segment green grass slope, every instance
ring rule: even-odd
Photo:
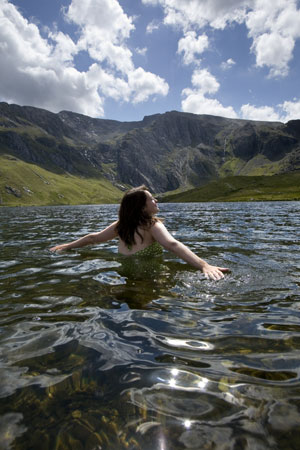
[[[261,201],[300,200],[300,172],[269,176],[233,176],[224,178],[211,182],[204,186],[184,192],[171,195],[167,195],[162,198],[162,202],[195,202],[218,201]]]
[[[67,174],[56,174],[48,171],[34,164],[29,164],[9,155],[0,155],[0,206],[26,206],[78,204],[88,204],[115,203],[119,201],[122,195],[121,191],[115,187],[108,181],[103,178],[84,178]]]

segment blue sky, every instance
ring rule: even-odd
[[[54,112],[69,110],[95,117],[125,121],[141,120],[144,116],[174,110],[236,118],[285,122],[292,119],[300,119],[300,0],[168,0],[0,0],[0,101],[44,108]]]

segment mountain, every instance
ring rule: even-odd
[[[297,171],[300,167],[300,120],[294,120],[287,123],[251,121],[185,113],[174,111],[144,117],[143,121],[133,122],[121,122],[112,120],[96,119],[76,113],[65,111],[55,114],[39,108],[0,103],[0,158],[4,157],[12,163],[13,159],[26,164],[31,164],[52,174],[77,177],[83,179],[106,180],[110,185],[112,190],[123,190],[128,187],[145,183],[156,193],[193,188],[205,185],[210,181],[227,176],[252,176],[281,174]],[[0,174],[4,185],[5,176],[0,167]],[[15,189],[10,177],[10,188]]]

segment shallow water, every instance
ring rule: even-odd
[[[116,242],[59,254],[49,252],[49,247],[101,229],[117,218],[117,206],[0,208],[0,352],[0,448],[22,450],[60,450],[139,449],[143,450],[212,449],[216,450],[263,449],[300,449],[300,443],[300,263],[299,250],[300,204],[296,202],[244,203],[162,204],[160,213],[170,232],[209,262],[231,268],[232,272],[219,282],[210,281],[170,253],[150,261],[138,260],[129,267],[117,253]]]

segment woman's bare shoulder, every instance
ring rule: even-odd
[[[163,234],[169,234],[169,233],[165,225],[160,221],[155,221],[157,222],[153,223],[150,229],[150,233],[151,233],[155,240],[157,240],[157,236]]]
[[[150,228],[154,227],[158,227],[159,228],[161,226],[165,227],[163,219],[156,217],[155,217],[151,223],[151,224]]]

